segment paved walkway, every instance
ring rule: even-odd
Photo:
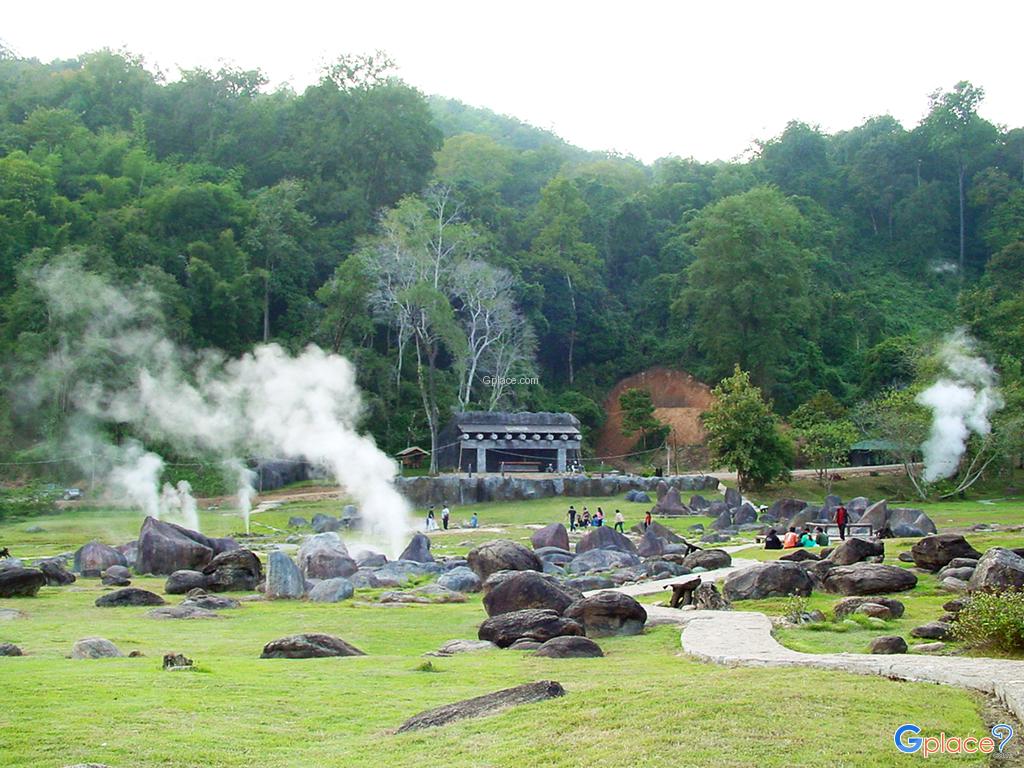
[[[699,659],[728,666],[773,667],[809,667],[861,674],[877,675],[898,680],[938,683],[976,690],[995,696],[1020,720],[1024,720],[1024,661],[910,654],[883,655],[839,653],[835,654],[808,654],[787,649],[774,639],[770,619],[762,613],[739,611],[677,611],[669,608],[649,607],[647,612],[654,623],[677,623],[683,625],[681,640],[684,651]]]

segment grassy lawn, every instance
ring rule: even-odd
[[[472,637],[483,614],[478,598],[461,605],[386,607],[352,601],[334,606],[297,602],[251,603],[217,621],[171,622],[147,619],[143,608],[99,609],[92,602],[101,591],[95,580],[82,580],[71,589],[44,588],[37,599],[0,601],[0,607],[17,607],[29,617],[0,624],[0,639],[20,643],[31,655],[0,660],[6,695],[0,718],[3,766],[59,766],[80,761],[104,762],[116,766],[360,766],[413,763],[425,754],[450,766],[771,766],[820,765],[825,712],[844,727],[827,734],[830,764],[894,766],[905,761],[891,745],[891,732],[903,722],[917,722],[929,733],[981,734],[984,729],[975,696],[949,689],[937,700],[930,685],[895,683],[877,678],[806,671],[793,686],[776,671],[722,668],[681,658],[677,630],[662,626],[637,637],[600,640],[608,657],[594,660],[548,660],[514,652],[488,652],[431,660],[436,672],[420,671],[421,654],[454,637]],[[557,679],[569,693],[563,698],[417,734],[393,735],[389,732],[419,710],[537,679]],[[338,634],[370,654],[362,658],[297,661],[257,659],[263,643],[301,630]],[[63,657],[77,638],[93,635],[108,637],[124,651],[140,650],[143,658],[74,662]],[[166,673],[159,670],[162,652],[182,652],[198,661],[199,672]],[[161,581],[141,579],[136,584],[159,591]],[[956,765],[983,765],[960,757]]]
[[[44,588],[35,599],[0,600],[0,607],[21,609],[27,618],[0,622],[0,642],[16,642],[29,656],[0,659],[0,676],[6,688],[5,706],[0,707],[2,766],[56,766],[92,761],[118,766],[177,768],[208,766],[360,766],[413,763],[426,755],[449,766],[809,766],[822,764],[824,743],[829,764],[899,766],[907,760],[892,747],[892,732],[902,723],[915,722],[928,734],[984,735],[981,699],[963,691],[882,679],[824,672],[732,669],[694,662],[681,654],[678,629],[658,626],[638,637],[603,639],[604,660],[552,660],[498,651],[431,660],[435,671],[421,671],[422,654],[455,637],[472,638],[484,614],[478,595],[465,604],[383,606],[369,602],[376,592],[357,592],[356,599],[335,605],[283,601],[247,603],[216,621],[156,621],[145,617],[145,608],[99,609],[92,603],[104,590],[96,579],[81,579],[69,588]],[[112,543],[133,539],[141,521],[140,514],[81,506],[60,514],[0,524],[0,542],[22,557],[70,551],[93,537]],[[631,527],[649,507],[612,499],[558,499],[473,506],[487,530],[458,529],[431,534],[438,554],[463,554],[471,545],[493,538],[527,539],[535,526],[564,520],[568,503],[622,510]],[[897,596],[908,604],[904,619],[875,626],[868,622],[780,631],[780,640],[792,648],[813,652],[862,651],[876,634],[907,634],[912,626],[937,618],[948,596],[926,575],[913,592]],[[391,731],[418,711],[539,678],[559,680],[568,692],[567,697],[417,734],[392,735]],[[284,635],[316,631],[339,635],[368,653],[362,658],[293,661],[258,659],[263,644]],[[928,512],[960,525],[988,512],[987,522],[1020,520],[1020,502],[1000,506],[952,504]],[[65,658],[75,639],[99,635],[143,657],[83,662]],[[294,501],[255,516],[264,525],[284,529],[289,516],[339,512],[341,501]],[[203,510],[203,530],[212,535],[236,533],[242,525],[234,510]],[[198,661],[196,672],[162,673],[159,659],[164,652],[181,652]],[[977,547],[1024,544],[1024,533],[969,533]],[[787,600],[739,602],[735,608],[783,615]],[[838,596],[815,594],[806,603],[829,614]],[[933,765],[984,765],[983,758],[930,758]],[[661,519],[679,533],[707,517]],[[134,584],[161,593],[164,580],[138,578]],[[887,542],[890,561],[911,542]],[[739,557],[777,557],[779,553],[750,549]],[[468,519],[469,507],[453,508],[453,522]],[[24,533],[33,524],[46,532]]]

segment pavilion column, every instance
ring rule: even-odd
[[[479,473],[483,473],[487,471],[486,458],[486,448],[482,447],[477,447],[476,452],[476,471]]]
[[[566,470],[566,447],[560,447],[557,451],[557,471],[560,473],[564,473]]]

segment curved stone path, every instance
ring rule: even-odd
[[[787,649],[774,639],[770,619],[763,613],[739,611],[682,611],[658,607],[647,607],[652,622],[683,624],[681,643],[686,653],[699,659],[728,666],[771,667],[808,667],[860,674],[879,675],[887,678],[916,682],[930,682],[977,690],[996,697],[1020,720],[1024,720],[1024,661],[910,654],[883,655],[839,653],[833,654],[808,654]]]

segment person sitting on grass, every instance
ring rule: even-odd
[[[812,548],[817,546],[815,539],[810,530],[811,529],[805,527],[801,534],[799,542],[799,547]]]
[[[580,518],[579,526],[583,528],[589,527],[591,523],[590,513],[587,507],[583,507],[582,514]]]
[[[778,536],[777,531],[773,528],[768,531],[768,532],[765,538],[765,544],[764,548],[767,550],[779,550],[783,549],[783,543]]]
[[[800,538],[796,531],[795,527],[790,527],[783,539],[783,548],[787,549],[791,548],[795,548],[799,546]]]
[[[825,547],[830,546],[830,539],[827,533],[820,527],[815,527],[815,540],[818,546]]]

